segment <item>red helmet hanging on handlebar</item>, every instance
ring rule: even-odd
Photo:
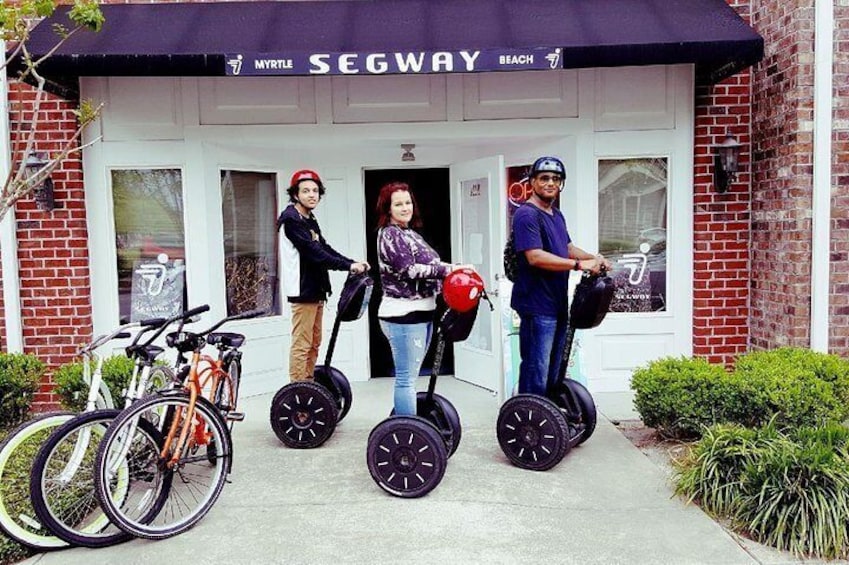
[[[443,283],[443,297],[448,307],[458,312],[467,312],[477,307],[478,304],[484,293],[484,284],[482,279],[473,269],[465,268],[461,268],[453,271],[446,276]]]

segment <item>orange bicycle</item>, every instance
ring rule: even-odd
[[[181,329],[166,336],[168,345],[177,349],[182,362],[189,353],[190,359],[177,374],[182,383],[178,388],[160,392],[132,406],[116,417],[101,442],[96,461],[95,486],[103,509],[113,523],[127,533],[149,539],[163,539],[186,531],[206,515],[216,501],[231,470],[232,458],[231,423],[242,419],[243,415],[235,411],[241,370],[241,346],[245,339],[243,335],[228,332],[212,333],[225,323],[257,316],[265,312],[257,310],[224,318],[205,331],[196,333]],[[208,343],[218,349],[217,358],[201,353]],[[150,427],[138,425],[143,420],[155,422],[158,433],[151,433]]]

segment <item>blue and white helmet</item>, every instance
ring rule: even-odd
[[[549,172],[558,174],[565,179],[566,177],[566,171],[563,162],[558,158],[550,156],[543,156],[536,160],[531,167],[530,176],[532,178],[543,172]]]

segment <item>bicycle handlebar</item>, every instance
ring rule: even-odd
[[[213,332],[227,322],[232,321],[253,318],[268,313],[268,309],[257,309],[237,314],[224,318],[206,330],[198,333],[198,335],[206,335]]]
[[[179,320],[180,322],[177,331],[181,331],[187,320],[192,317],[206,312],[210,310],[210,306],[207,304],[188,310],[164,320],[162,324],[158,327],[153,335],[145,342],[145,346],[149,345],[162,334],[165,329],[172,323]]]
[[[140,326],[140,322],[130,322],[119,327],[109,334],[102,334],[87,345],[83,347],[78,351],[78,355],[83,355],[93,350],[114,339],[123,339],[131,336],[126,330]]]

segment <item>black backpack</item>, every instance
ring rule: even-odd
[[[514,241],[514,236],[512,228],[511,228],[509,236],[503,251],[503,265],[504,273],[508,280],[514,283],[518,273],[518,255],[515,250]]]

